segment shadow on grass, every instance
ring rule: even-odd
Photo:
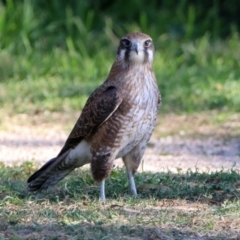
[[[83,224],[76,223],[78,224],[61,225],[63,224],[44,224],[20,225],[18,230],[13,231],[9,230],[11,229],[0,232],[0,236],[6,236],[11,238],[9,239],[46,239],[50,240],[61,239],[122,239],[130,240],[129,239],[164,240],[197,240],[215,240],[236,239],[238,232],[232,233],[222,233],[200,234],[195,231],[187,230],[182,230],[178,228],[170,227],[163,227],[159,226],[153,227],[148,227],[141,225],[123,225],[113,224],[107,225],[101,224],[81,223]]]
[[[231,170],[229,171],[222,171],[207,173],[203,173],[191,171],[177,174],[169,172],[156,173],[146,172],[135,174],[135,180],[138,191],[139,199],[183,199],[195,202],[201,201],[207,203],[220,205],[225,201],[240,200],[240,175],[239,171]],[[26,179],[34,170],[33,164],[29,162],[24,164],[19,167],[8,167],[0,166],[0,180],[1,184],[0,191],[0,200],[7,196],[16,196],[20,198],[26,198],[30,197],[34,198],[40,196],[55,201],[63,199],[67,197],[82,201],[86,199],[93,201],[98,200],[99,196],[99,189],[98,184],[94,182],[89,170],[85,170],[77,169],[54,187],[40,193],[28,193],[26,189]],[[111,175],[106,181],[106,195],[107,199],[112,200],[131,196],[129,185],[125,169],[117,168],[112,171]]]

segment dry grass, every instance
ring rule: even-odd
[[[157,127],[155,131],[155,136],[166,136],[179,134],[183,137],[189,137],[193,136],[202,137],[207,137],[211,136],[219,138],[223,137],[226,138],[240,137],[240,114],[235,112],[213,111],[208,111],[204,112],[190,114],[168,114],[160,115]]]
[[[204,136],[214,135],[220,137],[240,137],[240,113],[226,111],[208,111],[197,113],[185,114],[187,113],[178,114],[174,113],[162,114],[160,110],[160,113],[157,126],[153,136],[160,137],[179,134],[188,137],[193,135]],[[58,130],[69,132],[76,121],[80,114],[80,111],[60,112],[53,112],[45,111],[38,114],[29,115],[29,114],[8,115],[4,110],[0,110],[0,117],[1,129],[10,132],[19,126],[24,127],[33,128],[38,131],[44,131],[45,128],[47,132],[51,128]]]

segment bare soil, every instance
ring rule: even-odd
[[[233,169],[240,170],[240,114],[225,114],[217,112],[207,112],[198,114],[186,115],[179,115],[173,114],[159,115],[158,124],[150,141],[139,170],[150,171],[168,171],[177,172],[191,170],[205,171],[226,170]],[[78,117],[78,114],[62,113],[50,113],[47,112],[31,116],[23,114],[12,117],[3,115],[0,119],[0,162],[7,165],[20,164],[25,161],[34,161],[37,165],[41,165],[51,158],[57,155],[64,143],[70,131]],[[122,166],[122,161],[119,159],[115,161],[115,166]]]

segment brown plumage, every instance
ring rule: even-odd
[[[47,188],[55,184],[76,168],[90,162],[93,178],[100,183],[100,199],[105,201],[105,180],[109,175],[112,169],[113,161],[117,158],[122,158],[127,170],[130,185],[133,195],[137,195],[133,175],[136,171],[139,165],[147,144],[153,131],[156,122],[157,112],[161,100],[154,73],[152,69],[152,65],[154,53],[154,47],[151,39],[148,35],[141,33],[130,33],[121,39],[119,45],[116,59],[105,82],[94,91],[90,96],[80,116],[61,151],[57,156],[48,162],[28,179],[28,190],[33,191]]]

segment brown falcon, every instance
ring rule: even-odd
[[[109,176],[115,159],[122,158],[126,168],[132,194],[136,196],[137,193],[133,176],[139,165],[147,145],[156,123],[157,113],[161,99],[152,65],[154,56],[154,48],[152,40],[147,34],[138,33],[129,33],[120,40],[116,59],[105,82],[92,93],[86,103],[79,118],[59,154],[54,158],[50,160],[31,176],[28,180],[28,187],[29,191],[35,191],[47,188],[57,183],[76,168],[91,163],[91,171],[94,179],[100,183],[100,200],[105,201],[105,179]]]

